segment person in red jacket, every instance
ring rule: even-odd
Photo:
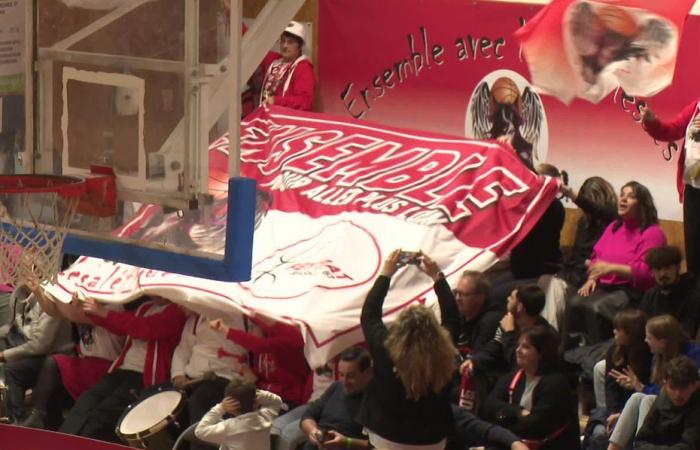
[[[677,186],[683,206],[683,215],[686,257],[688,271],[696,276],[700,275],[700,97],[688,105],[672,120],[667,121],[657,118],[653,111],[647,107],[641,108],[642,126],[653,139],[669,142],[685,138],[679,155],[677,177]]]
[[[306,39],[306,32],[304,26],[298,22],[292,21],[285,29],[280,38],[280,49],[281,57],[270,64],[263,81],[260,101],[260,105],[277,105],[300,110],[311,111],[314,103],[315,82],[312,64],[307,56],[302,54],[302,48]]]
[[[127,336],[123,350],[97,385],[80,396],[60,427],[59,432],[116,442],[115,427],[120,416],[125,408],[136,400],[135,396],[143,389],[169,380],[169,373],[173,352],[179,341],[182,330],[187,319],[185,312],[177,305],[164,298],[152,296],[134,311],[117,312],[108,309],[91,299],[84,301],[82,305],[84,311],[93,323],[117,335]]]
[[[227,327],[221,319],[214,320],[209,324],[213,329],[226,334],[227,338],[250,351],[254,354],[252,369],[254,374],[257,378],[257,386],[261,389],[269,391],[278,395],[291,407],[301,405],[308,400],[309,393],[306,388],[307,382],[311,372],[304,355],[304,342],[300,332],[295,326],[276,321],[271,318],[256,313],[250,318],[254,324],[251,333]]]

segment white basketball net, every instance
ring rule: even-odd
[[[0,283],[14,286],[33,285],[47,281],[54,281],[61,266],[62,248],[69,226],[73,219],[79,201],[78,197],[63,198],[54,192],[31,193],[24,192],[15,194],[4,194],[4,200],[10,199],[14,202],[10,212],[4,203],[0,202],[0,266]],[[37,196],[41,196],[41,201],[37,201]]]

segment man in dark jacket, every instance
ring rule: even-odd
[[[634,444],[634,450],[661,450],[665,449],[684,450],[694,450],[700,448],[700,398],[698,369],[694,361],[686,356],[679,356],[670,361],[665,372],[664,388],[660,396],[655,401],[635,439]]]
[[[645,293],[641,303],[641,309],[645,311],[649,317],[670,314],[680,321],[686,332],[691,339],[696,337],[700,323],[700,291],[697,287],[697,280],[690,274],[680,274],[681,252],[677,247],[668,246],[650,249],[646,256],[646,262],[652,269],[656,282],[656,286]]]
[[[459,334],[457,342],[457,346],[463,356],[475,353],[482,349],[493,337],[503,313],[490,300],[490,284],[488,280],[480,271],[464,271],[453,291],[460,317],[459,324]]]
[[[507,313],[503,316],[495,333],[490,341],[479,351],[474,353],[462,366],[462,370],[474,371],[499,375],[509,371],[513,367],[515,350],[521,330],[537,325],[549,325],[540,315],[545,303],[545,294],[537,284],[522,285],[513,291],[507,300]]]
[[[303,448],[307,450],[318,448],[345,448],[360,449],[369,448],[369,443],[362,433],[362,426],[354,420],[360,408],[362,399],[372,375],[371,358],[368,352],[360,347],[351,347],[340,354],[338,366],[339,381],[331,385],[320,398],[310,403],[301,419],[300,427],[307,437],[307,442]]]

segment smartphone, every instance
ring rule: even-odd
[[[413,252],[403,251],[399,253],[398,264],[404,266],[410,264],[416,265],[420,265],[420,252]]]
[[[330,435],[327,430],[321,429],[319,434],[318,432],[317,440],[321,443],[323,443],[330,439]]]

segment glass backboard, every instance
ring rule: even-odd
[[[112,169],[116,177],[117,207],[114,214],[103,218],[79,213],[71,224],[71,234],[63,248],[66,253],[95,256],[144,267],[233,281],[249,277],[256,190],[252,180],[228,179],[228,160],[209,147],[228,130],[228,107],[232,97],[225,94],[230,39],[229,12],[224,0],[129,0],[44,0],[36,3],[35,17],[37,56],[37,145],[23,171],[43,174],[89,176],[95,166]],[[220,157],[210,160],[212,151]]]

